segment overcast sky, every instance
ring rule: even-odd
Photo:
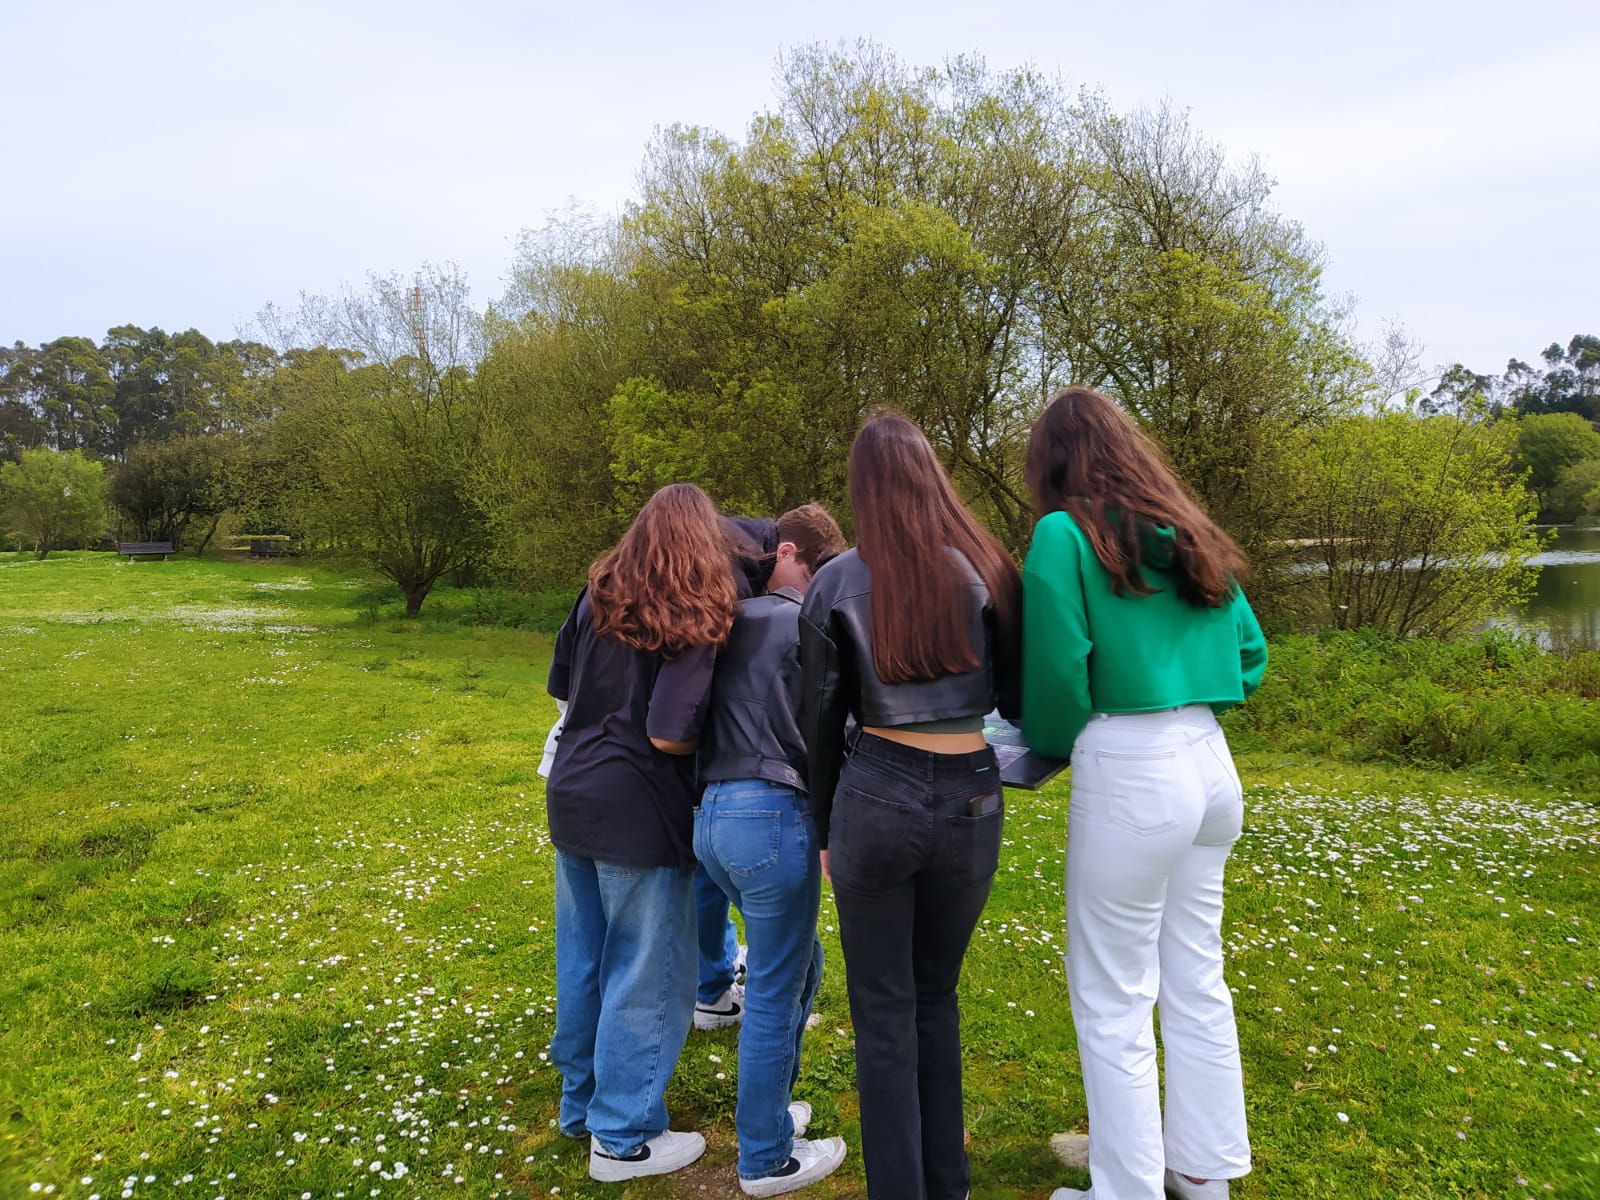
[[[1102,90],[1122,110],[1168,98],[1191,109],[1195,126],[1239,155],[1257,153],[1278,183],[1277,204],[1328,246],[1328,290],[1355,295],[1363,337],[1398,319],[1425,343],[1428,363],[1459,361],[1490,372],[1577,332],[1600,332],[1600,28],[1592,2],[1299,4],[1278,0],[1127,4],[824,0],[793,5],[384,0],[282,0],[269,4],[149,0],[139,5],[36,0],[7,13],[0,101],[12,142],[0,188],[0,343],[94,336],[124,322],[231,337],[263,307],[430,260],[461,263],[480,301],[500,295],[518,232],[572,202],[612,214],[630,197],[643,148],[656,125],[682,121],[741,135],[751,115],[771,105],[776,55],[803,42],[872,37],[915,65],[975,51],[997,69],[1026,64]]]

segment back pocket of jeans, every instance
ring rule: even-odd
[[[732,875],[749,876],[770,869],[778,863],[781,847],[782,815],[775,811],[716,812],[709,831],[709,841],[711,852],[722,867]]]
[[[998,869],[1003,830],[1004,810],[1002,799],[1001,806],[977,816],[964,812],[946,817],[945,824],[950,843],[950,870],[965,882],[975,883],[992,877]]]
[[[1169,831],[1178,825],[1177,792],[1186,785],[1178,776],[1180,766],[1178,750],[1169,748],[1160,750],[1136,751],[1094,750],[1090,778],[1083,781],[1093,801],[1088,806],[1090,811],[1099,810],[1110,821],[1139,835],[1149,836]]]
[[[830,841],[830,869],[836,881],[863,887],[894,882],[904,876],[921,856],[926,846],[925,816],[908,804],[843,783],[838,786],[832,815]]]

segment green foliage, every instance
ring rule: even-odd
[[[1314,437],[1307,484],[1305,527],[1321,574],[1305,576],[1307,584],[1321,583],[1326,600],[1323,620],[1339,629],[1371,628],[1396,635],[1448,636],[1469,630],[1510,609],[1526,597],[1534,578],[1526,562],[1539,546],[1539,536],[1531,529],[1532,503],[1510,467],[1515,431],[1504,423],[1486,423],[1455,416],[1416,417],[1405,411],[1338,419]]]
[[[447,572],[468,567],[479,555],[484,525],[466,484],[478,443],[479,415],[477,385],[467,365],[477,320],[466,305],[466,286],[458,272],[429,268],[414,291],[394,278],[372,278],[367,293],[308,299],[293,323],[300,336],[352,347],[352,352],[332,352],[322,348],[299,355],[274,383],[283,407],[273,422],[272,443],[286,481],[286,503],[298,527],[317,544],[364,559],[401,588],[409,616],[415,616],[436,581]]]
[[[741,390],[731,381],[722,395],[671,394],[654,380],[635,378],[624,382],[608,404],[613,473],[618,482],[618,520],[627,520],[657,488],[681,479],[700,480],[729,511],[775,514],[805,502],[809,472],[792,450],[804,433],[804,409],[794,389],[760,379]]]
[[[36,449],[23,452],[19,461],[0,464],[0,513],[8,527],[34,548],[41,560],[52,550],[70,546],[80,546],[99,537],[104,526],[103,464],[86,458],[81,452]]]
[[[181,548],[192,524],[198,523],[203,532],[195,552],[202,552],[232,500],[233,464],[238,439],[225,435],[190,435],[136,444],[113,470],[107,487],[110,500],[133,523],[138,540],[171,542],[175,548]]]
[[[1582,460],[1566,468],[1549,494],[1549,507],[1547,512],[1551,519],[1561,522],[1570,521],[1582,515],[1600,515],[1600,457]]]
[[[1573,412],[1534,413],[1520,419],[1517,426],[1516,463],[1519,469],[1527,471],[1529,487],[1538,495],[1541,512],[1550,512],[1555,498],[1555,490],[1566,470],[1585,460],[1600,459],[1600,434],[1586,418]]]
[[[1273,640],[1267,681],[1249,704],[1231,713],[1225,722],[1244,748],[1296,747],[1311,753],[1363,761],[1389,761],[1433,768],[1474,768],[1571,787],[1580,794],[1600,798],[1600,653],[1582,650],[1565,657],[1543,653],[1534,642],[1493,630],[1474,640],[1456,641],[1390,637],[1373,631],[1294,635]]]
[[[868,43],[848,50],[809,46],[783,58],[774,108],[752,120],[741,143],[706,129],[667,127],[646,152],[639,202],[615,225],[566,222],[526,241],[507,312],[493,322],[483,371],[487,432],[473,491],[489,516],[497,560],[534,584],[571,583],[642,497],[661,482],[691,478],[731,507],[767,512],[817,498],[845,516],[845,462],[864,414],[894,406],[926,428],[962,493],[1014,550],[1025,547],[1034,520],[1020,471],[1028,426],[1055,385],[1086,381],[1110,389],[1159,437],[1208,504],[1272,574],[1294,498],[1305,430],[1348,401],[1364,377],[1319,287],[1319,250],[1269,206],[1270,184],[1259,171],[1236,170],[1171,111],[1118,119],[1097,96],[1078,98],[1031,71],[992,72],[973,59],[918,70]]]

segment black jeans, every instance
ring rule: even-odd
[[[863,1156],[870,1200],[962,1200],[970,1185],[964,1146],[959,1017],[956,988],[966,948],[988,896],[998,861],[1003,818],[999,769],[992,749],[953,755],[933,754],[862,733],[843,770],[835,796],[830,835],[830,861],[855,1036]]]

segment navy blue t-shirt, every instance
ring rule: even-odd
[[[559,633],[548,681],[549,694],[569,704],[547,787],[547,816],[552,842],[563,852],[624,866],[693,868],[692,834],[695,793],[694,755],[666,755],[650,741],[698,742],[708,705],[716,654],[715,646],[692,647],[669,659],[596,634],[585,589]]]

